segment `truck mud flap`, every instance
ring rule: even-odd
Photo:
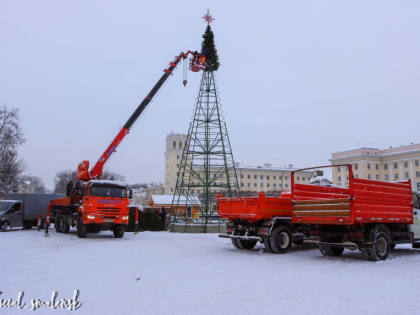
[[[261,237],[255,236],[237,235],[225,234],[219,234],[218,236],[221,238],[228,238],[233,239],[233,238],[237,239],[250,240],[255,240],[260,241],[262,240]]]
[[[356,250],[360,248],[359,247],[356,243],[350,242],[337,243],[329,242],[322,242],[315,240],[304,240],[303,242],[306,244],[313,244],[319,247],[322,246],[329,246],[340,247],[352,250]]]

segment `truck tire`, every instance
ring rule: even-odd
[[[113,234],[115,238],[122,238],[124,235],[124,229],[123,225],[117,224],[119,225],[115,225],[113,229]]]
[[[385,226],[381,225],[376,225],[370,232],[370,241],[372,242],[372,246],[368,251],[369,258],[373,261],[386,260],[389,254],[390,250],[391,239],[389,230]]]
[[[274,228],[270,236],[270,244],[273,252],[283,254],[287,252],[291,249],[293,241],[292,236],[292,232],[290,228],[286,226],[282,225]]]
[[[1,225],[1,231],[5,232],[6,231],[10,230],[10,225],[8,221],[4,221]]]
[[[264,239],[264,243],[265,251],[272,253],[273,251],[270,244],[270,238],[268,237]]]
[[[55,218],[55,228],[57,233],[61,233],[62,232],[62,228],[61,215],[59,215],[57,214]]]
[[[324,245],[323,245],[319,247],[319,249],[322,255],[325,256],[336,257],[342,255],[343,251],[344,253],[344,249],[343,247],[339,247]]]
[[[66,216],[64,215],[62,215],[62,222],[61,226],[62,232],[66,234],[69,233],[70,229],[70,225],[69,224]]]
[[[80,238],[86,238],[88,233],[87,232],[87,225],[83,223],[81,215],[79,215],[77,219],[77,236]]]
[[[235,238],[231,238],[231,241],[233,245],[236,249],[241,249],[238,244],[237,241],[237,239]]]
[[[249,250],[253,249],[256,245],[257,244],[257,240],[251,240],[253,239],[247,240],[241,239],[237,239],[238,246],[240,243],[240,247],[242,247],[244,249]]]

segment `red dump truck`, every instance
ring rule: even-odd
[[[258,241],[264,244],[266,251],[277,253],[285,253],[289,251],[293,243],[302,243],[304,235],[304,231],[301,227],[297,228],[291,223],[291,219],[293,207],[290,193],[283,193],[278,197],[273,197],[265,196],[264,192],[260,192],[258,197],[224,197],[218,196],[218,204],[217,208],[220,217],[228,219],[227,228],[227,233],[218,235],[221,237],[230,238],[234,246],[238,249],[253,249]]]
[[[350,164],[326,166],[303,169],[308,170],[330,167],[342,167],[348,169],[349,182],[348,188],[295,183],[293,171],[291,178],[291,197],[293,201],[292,225],[296,227],[304,227],[311,239],[304,241],[315,243],[319,248],[321,253],[326,256],[338,256],[342,254],[344,249],[357,250],[364,252],[368,258],[375,261],[387,259],[390,251],[398,244],[409,243],[415,248],[420,248],[420,235],[419,208],[420,194],[412,192],[411,181],[397,182],[388,182],[355,178]]]

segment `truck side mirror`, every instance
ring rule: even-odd
[[[129,189],[129,197],[127,198],[132,199],[133,198],[133,194],[132,189]]]

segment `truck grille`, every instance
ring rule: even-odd
[[[120,208],[110,208],[98,207],[98,214],[105,218],[114,218],[118,216],[120,214],[121,210]]]

